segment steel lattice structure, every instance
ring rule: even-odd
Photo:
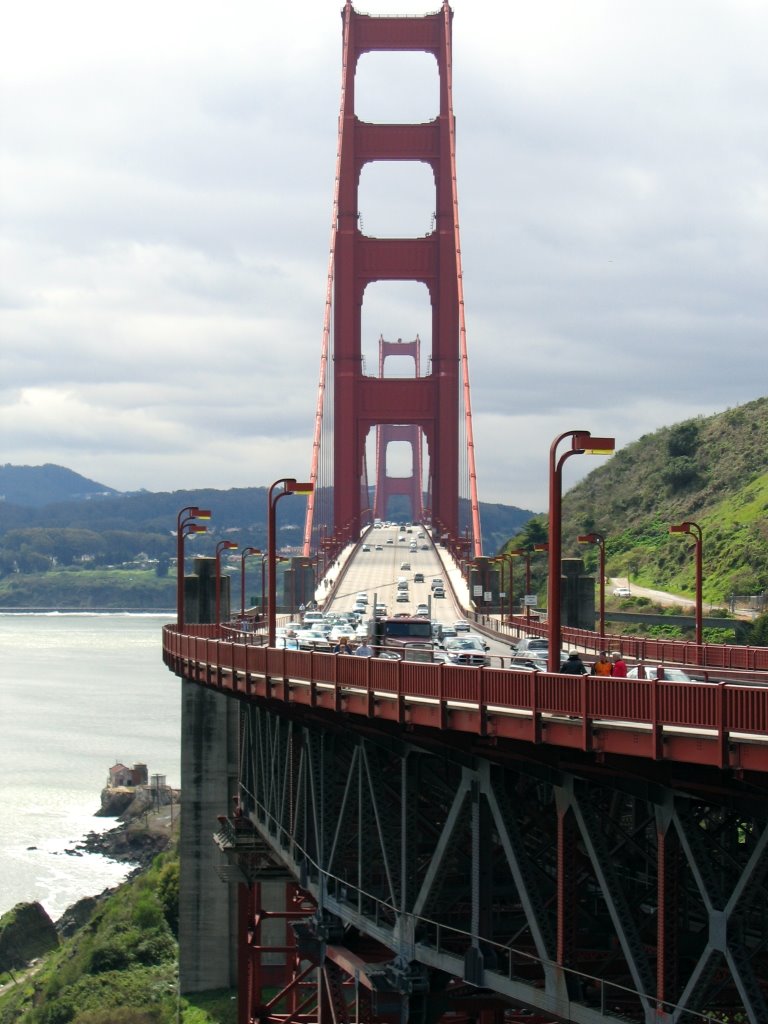
[[[402,1019],[402,1015],[437,1021],[447,1013],[476,1018],[480,1008],[497,1019],[521,1005],[540,1014],[539,1020],[703,1021],[705,1012],[741,1013],[753,1024],[768,1020],[765,980],[768,975],[768,817],[764,796],[714,772],[669,765],[662,771],[628,763],[624,772],[608,771],[587,759],[577,766],[552,753],[419,730],[367,728],[330,714],[293,715],[266,702],[243,706],[239,803],[257,844],[267,844],[307,898],[290,969],[303,986],[314,969],[311,996],[304,995],[302,1020]],[[251,992],[251,1019],[291,1020],[292,1014],[274,1006],[265,1016],[263,994]]]

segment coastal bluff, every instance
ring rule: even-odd
[[[0,918],[0,972],[10,972],[23,969],[59,945],[59,936],[55,925],[40,902],[18,904]]]

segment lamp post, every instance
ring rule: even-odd
[[[207,532],[207,527],[194,522],[195,519],[206,520],[211,519],[211,512],[196,506],[188,506],[179,511],[177,519],[177,627],[181,631],[184,627],[184,541],[186,536],[199,534]]]
[[[513,561],[515,557],[518,557],[519,551],[503,551],[498,560],[502,563],[502,585],[503,583],[503,566],[506,562],[509,567],[508,607],[508,621],[512,617],[514,609],[513,600],[514,602],[513,573]]]
[[[215,552],[216,589],[215,594],[215,619],[217,626],[220,624],[221,618],[220,614],[221,598],[221,553],[226,550],[235,550],[238,546],[235,542],[228,540],[218,541]]]
[[[695,551],[695,571],[696,575],[695,590],[695,641],[697,645],[701,645],[703,641],[702,616],[702,550],[703,536],[701,527],[697,523],[690,521],[686,521],[669,527],[669,533],[682,533],[691,535],[694,539]]]
[[[530,594],[530,560],[536,552],[546,555],[549,550],[549,543],[534,544],[534,550],[527,552],[527,560],[525,564],[526,575],[525,582],[525,589],[526,593]],[[528,622],[530,621],[530,604],[525,604],[525,617]]]
[[[600,576],[599,593],[599,624],[601,643],[604,642],[605,632],[605,536],[597,532],[593,532],[588,534],[578,536],[577,541],[581,544],[593,544],[598,547],[599,555],[599,572]]]
[[[566,460],[574,454],[611,454],[615,449],[615,439],[606,437],[592,437],[589,431],[576,430],[564,432],[556,437],[550,447],[549,484],[549,535],[548,582],[548,670],[555,673],[559,667],[561,643],[561,542],[562,469]],[[571,439],[571,447],[558,456],[557,451],[561,442],[567,438]]]
[[[268,645],[274,648],[276,625],[276,574],[275,570],[276,556],[276,506],[281,497],[292,494],[308,494],[313,492],[315,486],[310,482],[298,482],[293,478],[282,478],[272,483],[268,492],[268,557],[269,579],[268,616]],[[284,488],[275,495],[275,489],[281,485]]]
[[[261,549],[252,546],[248,546],[242,550],[241,557],[241,617],[245,615],[245,599],[246,595],[245,576],[245,560],[248,555],[253,554],[262,555]]]

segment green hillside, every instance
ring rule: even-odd
[[[606,537],[606,571],[608,576],[630,576],[637,584],[693,597],[695,582],[693,542],[689,536],[669,533],[669,526],[688,519],[697,523],[703,530],[703,590],[704,602],[726,604],[731,594],[760,594],[768,587],[768,401],[764,398],[710,417],[691,419],[643,437],[604,462],[563,497],[563,556],[582,556],[590,569],[596,567],[596,548],[577,544],[577,535],[597,530]]]

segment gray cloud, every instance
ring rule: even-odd
[[[0,244],[0,429],[5,463],[58,462],[121,489],[260,485],[288,470],[304,476],[309,465],[325,293],[340,76],[340,3],[299,0],[287,11],[234,1],[223,13],[199,2],[156,5],[141,0],[121,14],[92,0],[73,0],[65,9],[48,1],[15,11],[0,46],[0,88],[5,98],[0,157],[2,240]],[[480,498],[543,508],[549,443],[561,430],[584,427],[627,443],[661,426],[745,402],[764,393],[768,213],[765,43],[768,11],[758,0],[661,3],[550,0],[532,9],[454,0],[454,72],[463,262]],[[376,118],[396,104],[428,117],[427,61],[394,77],[372,62],[361,71],[359,102]],[[372,359],[377,335],[429,338],[423,297],[380,289],[365,298],[366,355]],[[420,235],[428,228],[418,190],[394,179],[388,198]],[[377,0],[368,6],[383,13],[423,13],[415,0]],[[391,210],[368,190],[365,222],[392,223]],[[595,464],[581,458],[569,464],[569,484]]]

